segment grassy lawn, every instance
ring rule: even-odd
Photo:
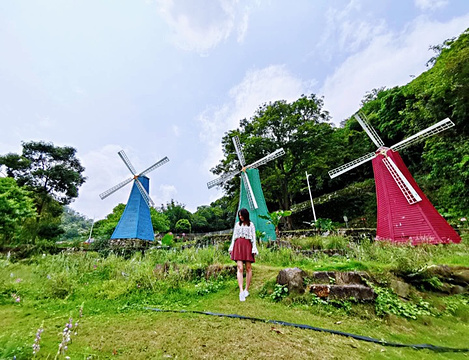
[[[343,256],[307,258],[288,249],[272,250],[263,248],[253,269],[254,275],[251,294],[244,303],[239,302],[235,276],[223,274],[215,280],[205,280],[203,272],[211,264],[232,264],[226,254],[213,248],[172,252],[154,251],[143,257],[139,254],[128,260],[114,256],[103,258],[95,253],[80,253],[40,256],[16,262],[0,259],[0,359],[33,359],[32,347],[37,329],[43,327],[37,358],[105,359],[110,358],[135,359],[221,359],[266,358],[331,359],[467,359],[468,353],[439,353],[428,350],[386,347],[341,336],[260,322],[187,313],[163,313],[151,311],[146,307],[207,311],[286,321],[342,331],[395,342],[414,344],[426,343],[449,347],[468,348],[469,308],[467,296],[462,295],[445,297],[430,293],[422,293],[422,297],[437,310],[452,306],[451,311],[441,311],[433,315],[419,315],[415,321],[391,314],[377,316],[373,304],[354,303],[342,306],[311,303],[308,299],[291,297],[276,302],[269,296],[279,270],[296,265],[306,270],[365,269],[383,274],[399,266],[418,267],[423,264],[444,263],[468,266],[467,244],[457,246],[404,249],[382,247],[374,249],[352,249]],[[56,356],[64,327],[70,317],[79,323],[76,336],[74,325],[66,353]],[[20,298],[18,303],[12,294]],[[163,271],[161,264],[168,265]],[[79,317],[81,306],[83,317]]]

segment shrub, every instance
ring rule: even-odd
[[[181,233],[185,232],[190,233],[191,231],[191,225],[188,219],[181,219],[176,222],[175,229],[176,232]]]

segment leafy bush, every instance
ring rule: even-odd
[[[166,246],[172,246],[173,244],[174,235],[170,232],[166,234],[165,234],[161,240],[162,244]]]
[[[275,284],[274,289],[270,297],[272,300],[277,302],[281,300],[287,296],[289,292],[288,289],[289,288],[285,285]]]
[[[338,224],[333,222],[331,219],[319,218],[312,224],[320,231],[324,232],[328,231],[332,231],[336,228]]]
[[[110,245],[110,239],[108,238],[99,238],[101,239],[97,239],[92,243],[90,244],[89,249],[93,251],[97,251],[99,253],[104,255],[108,255],[109,254],[111,250]]]
[[[190,233],[191,231],[191,225],[188,219],[181,219],[177,221],[175,227],[175,231],[179,233],[186,232]]]
[[[375,301],[375,310],[377,315],[381,316],[387,314],[391,314],[417,320],[417,316],[428,315],[433,315],[433,311],[430,307],[429,303],[420,298],[417,304],[410,302],[403,302],[391,289],[378,287],[374,287],[374,292],[378,295]]]

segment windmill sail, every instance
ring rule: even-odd
[[[120,156],[124,163],[128,168],[132,174],[132,175],[136,175],[136,171],[135,169],[128,158],[124,151],[125,150],[122,150],[118,152],[119,157]]]
[[[129,183],[133,180],[134,180],[134,178],[130,178],[118,184],[104,192],[100,194],[99,195],[101,199],[104,199],[115,192]]]
[[[273,160],[281,156],[285,155],[285,152],[283,148],[280,148],[278,149],[257,161],[247,166],[250,168],[256,168]]]
[[[245,165],[245,159],[243,154],[241,150],[241,147],[240,142],[238,136],[234,136],[232,139],[239,161],[242,167],[246,166]]]
[[[154,205],[154,203],[150,197],[148,193],[145,189],[141,183],[138,178],[134,180],[144,200],[149,207],[155,206]]]
[[[355,114],[355,117],[358,122],[368,135],[370,138],[378,148],[382,146],[384,146],[384,142],[382,140],[378,135],[372,126],[367,123],[365,119],[362,118],[359,114]]]
[[[423,140],[440,132],[450,128],[454,126],[454,123],[448,118],[447,118],[427,128],[392,146],[391,147],[394,151],[398,151],[408,146]]]
[[[373,159],[376,155],[374,152],[373,153],[369,153],[361,157],[346,164],[336,168],[328,172],[329,176],[332,178],[336,177],[344,173],[365,163]]]
[[[257,209],[258,207],[256,199],[247,175],[245,172],[242,172],[241,177],[242,175],[242,181],[246,190],[246,192],[249,203],[251,209]]]
[[[215,186],[221,185],[223,183],[233,178],[242,171],[236,170],[238,171],[233,171],[223,175],[220,177],[207,183],[207,185],[209,189]]]
[[[416,191],[405,177],[391,158],[387,158],[383,158],[383,162],[401,191],[409,204],[414,204],[422,200]]]
[[[164,158],[157,162],[156,163],[145,170],[140,174],[139,175],[139,176],[143,176],[147,174],[152,171],[168,162],[170,162],[169,161],[168,157],[164,157]]]

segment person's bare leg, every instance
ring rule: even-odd
[[[241,293],[243,290],[243,261],[237,261],[237,279],[240,291]]]
[[[251,262],[246,262],[246,286],[245,290],[248,291],[251,282],[252,276],[252,269]]]

